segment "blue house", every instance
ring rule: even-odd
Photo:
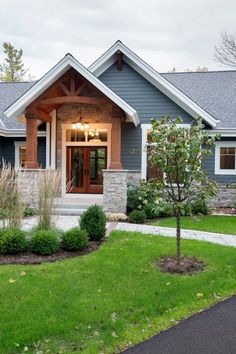
[[[86,69],[69,53],[38,81],[34,82],[8,83],[0,82],[0,153],[1,161],[9,162],[12,166],[25,168],[33,180],[37,179],[38,173],[50,168],[61,170],[61,198],[76,197],[92,201],[101,201],[106,211],[116,212],[125,210],[127,183],[136,183],[141,179],[147,179],[155,176],[155,171],[148,161],[148,135],[151,130],[151,119],[160,117],[167,114],[172,118],[181,117],[184,126],[188,127],[198,117],[202,118],[206,129],[212,134],[221,134],[221,140],[216,143],[213,155],[204,162],[209,176],[221,184],[223,194],[219,195],[218,202],[223,198],[223,206],[228,206],[230,192],[226,191],[226,186],[236,182],[236,96],[233,92],[236,88],[236,71],[166,73],[160,74],[145,62],[121,42],[118,41]]]

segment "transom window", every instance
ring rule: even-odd
[[[107,129],[91,129],[84,131],[86,130],[74,129],[67,129],[66,132],[66,142],[107,142]]]
[[[225,142],[221,141],[216,143],[215,152],[215,174],[223,174],[221,175],[228,174],[236,174],[236,142]]]

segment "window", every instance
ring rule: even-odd
[[[216,142],[215,155],[215,174],[236,174],[236,142],[218,142],[217,144]]]
[[[152,144],[151,139],[151,133],[152,125],[150,124],[143,124],[141,125],[142,133],[142,154],[141,171],[141,175],[142,179],[159,178],[163,175],[162,174],[160,170],[153,166],[152,165],[148,157],[149,157],[150,152]],[[189,124],[179,124],[180,127],[185,127],[183,128],[189,129],[191,125]]]
[[[220,150],[220,169],[221,169],[228,170],[226,169],[234,170],[235,168],[235,148],[231,147],[221,147]]]
[[[16,168],[21,167],[23,167],[26,160],[26,142],[24,141],[16,141],[14,142],[15,146],[15,166]]]
[[[107,142],[108,132],[107,134],[107,129],[90,129],[86,131],[78,129],[67,129],[66,132],[66,142]]]

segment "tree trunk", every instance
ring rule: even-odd
[[[181,251],[181,235],[180,222],[181,212],[179,207],[177,207],[176,214],[176,238],[177,254],[177,265],[181,264],[180,263]]]

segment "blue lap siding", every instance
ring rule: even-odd
[[[15,147],[14,142],[17,141],[25,141],[25,137],[1,137],[0,135],[0,146],[1,166],[2,164],[2,158],[5,162],[9,163],[13,166],[15,166]],[[44,168],[46,167],[46,138],[44,137],[38,137],[38,161],[41,167]]]
[[[141,124],[144,123],[150,123],[151,119],[160,117],[167,114],[172,118],[176,118],[178,116],[182,117],[184,123],[191,123],[194,119],[175,103],[127,64],[123,63],[122,71],[117,71],[116,65],[114,64],[105,71],[99,78],[99,79],[121,97],[135,109],[137,110]],[[132,170],[141,170],[141,127],[134,128],[133,123],[126,123],[122,125],[122,152],[121,154],[123,167]]]

